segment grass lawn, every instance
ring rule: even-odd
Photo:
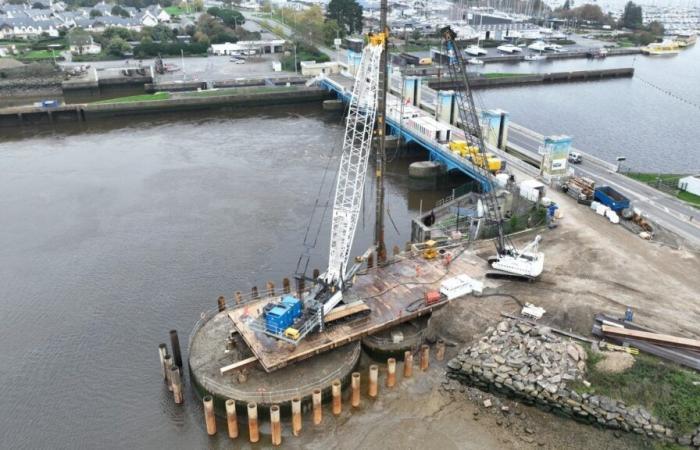
[[[483,73],[482,72],[481,77],[489,79],[500,78],[514,77],[530,75],[531,74],[525,73],[501,73],[495,72],[497,73]]]
[[[684,201],[692,204],[695,206],[700,208],[700,196],[684,191],[682,191],[678,193],[678,198]]]
[[[628,176],[636,180],[646,183],[654,183],[660,177],[663,182],[673,183],[677,184],[678,180],[686,175],[678,174],[667,174],[647,173],[632,172],[625,174]]]
[[[267,86],[263,87],[243,88],[233,88],[199,91],[182,93],[182,97],[213,97],[231,95],[243,95],[272,92],[290,92],[295,91],[299,88],[296,86],[282,86],[278,87]]]
[[[410,43],[412,44],[404,45],[398,45],[397,48],[398,49],[402,52],[403,52],[426,51],[432,49],[430,48],[435,47],[435,45],[427,44],[420,44]]]
[[[152,94],[147,94],[130,96],[104,100],[93,102],[93,104],[105,104],[122,103],[126,103],[148,101],[153,101],[166,100],[170,98],[170,94],[166,92],[159,92]]]
[[[650,411],[663,423],[682,433],[691,432],[700,422],[700,385],[694,385],[693,382],[700,382],[700,375],[676,365],[648,355],[642,354],[636,356],[634,366],[622,373],[607,373],[596,370],[595,365],[603,357],[599,354],[588,353],[588,380],[591,384],[590,389],[581,385],[572,386],[578,391],[599,394],[623,401],[628,405],[641,405]]]
[[[178,6],[170,6],[163,9],[172,16],[177,16],[185,14],[187,14],[186,10]]]
[[[19,56],[19,59],[31,60],[53,59],[54,55],[50,50],[34,50],[23,54]],[[56,57],[60,56],[60,52],[56,52]]]
[[[686,175],[680,174],[667,174],[645,173],[632,172],[625,174],[629,177],[649,185],[653,187],[657,187],[656,182],[657,184],[659,178],[664,185],[668,186],[677,187],[679,179]],[[678,198],[696,207],[700,208],[700,196],[695,195],[687,192],[679,191],[676,195]]]

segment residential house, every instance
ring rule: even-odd
[[[152,5],[148,7],[147,6],[146,11],[148,12],[156,18],[160,22],[170,22],[171,18],[170,14],[166,11],[159,5]]]
[[[84,33],[73,33],[68,36],[69,46],[71,53],[80,55],[87,54],[99,54],[102,49],[100,43],[95,43],[91,35]]]
[[[59,37],[58,28],[55,20],[34,20],[29,17],[17,17],[13,18],[0,18],[0,34],[4,39],[13,38],[28,39],[26,38],[38,37],[45,33],[49,36],[54,37]]]
[[[139,23],[143,26],[150,27],[155,27],[159,22],[157,16],[147,10],[143,10],[133,18],[137,19]]]
[[[0,17],[0,39],[11,39],[14,35],[14,31],[13,27],[9,24],[3,21],[3,18]]]

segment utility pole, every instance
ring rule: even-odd
[[[380,73],[378,103],[377,107],[376,120],[378,144],[376,147],[376,189],[377,193],[376,204],[375,243],[377,258],[377,263],[380,264],[386,262],[386,247],[384,239],[384,198],[385,194],[384,185],[384,175],[386,167],[386,149],[385,144],[386,120],[386,105],[388,85],[388,69],[387,65],[389,46],[389,36],[387,22],[387,13],[388,9],[387,0],[381,0],[380,11],[380,32],[384,33],[384,50],[381,55],[380,64]]]

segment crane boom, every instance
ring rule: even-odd
[[[455,42],[456,34],[449,26],[439,30],[442,34],[448,57],[447,67],[450,78],[454,83],[460,81],[463,85],[462,89],[456,89],[455,96],[460,118],[459,124],[465,135],[465,139],[472,145],[477,147],[482,156],[479,163],[473,165],[484,177],[487,181],[487,191],[482,195],[486,208],[485,217],[496,224],[497,235],[495,240],[497,255],[489,259],[489,263],[495,271],[490,275],[499,276],[504,276],[531,280],[537,278],[543,272],[544,254],[538,251],[540,236],[522,250],[516,248],[504,231],[504,219],[500,209],[496,192],[488,166],[486,151],[481,125],[479,120],[461,51]]]
[[[447,65],[450,78],[453,82],[462,81],[464,88],[456,90],[455,94],[460,120],[460,126],[464,132],[466,140],[472,145],[477,147],[484,156],[486,152],[486,147],[484,143],[482,131],[474,101],[461,51],[455,41],[456,35],[449,25],[441,30],[449,60]],[[473,164],[486,179],[488,184],[488,190],[483,197],[486,207],[487,217],[497,225],[496,249],[498,254],[504,254],[507,244],[507,238],[504,234],[503,225],[503,218],[499,208],[491,175],[488,169],[487,157],[483,157],[480,164]]]
[[[364,48],[350,98],[341,159],[337,179],[331,226],[330,248],[328,268],[324,276],[326,284],[337,285],[342,289],[344,282],[344,272],[347,267],[360,211],[376,116],[381,56],[384,49],[384,34],[371,35],[369,44]]]

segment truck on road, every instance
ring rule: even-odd
[[[608,186],[600,186],[595,189],[594,199],[616,212],[618,212],[630,207],[630,203],[629,199],[619,192]]]

